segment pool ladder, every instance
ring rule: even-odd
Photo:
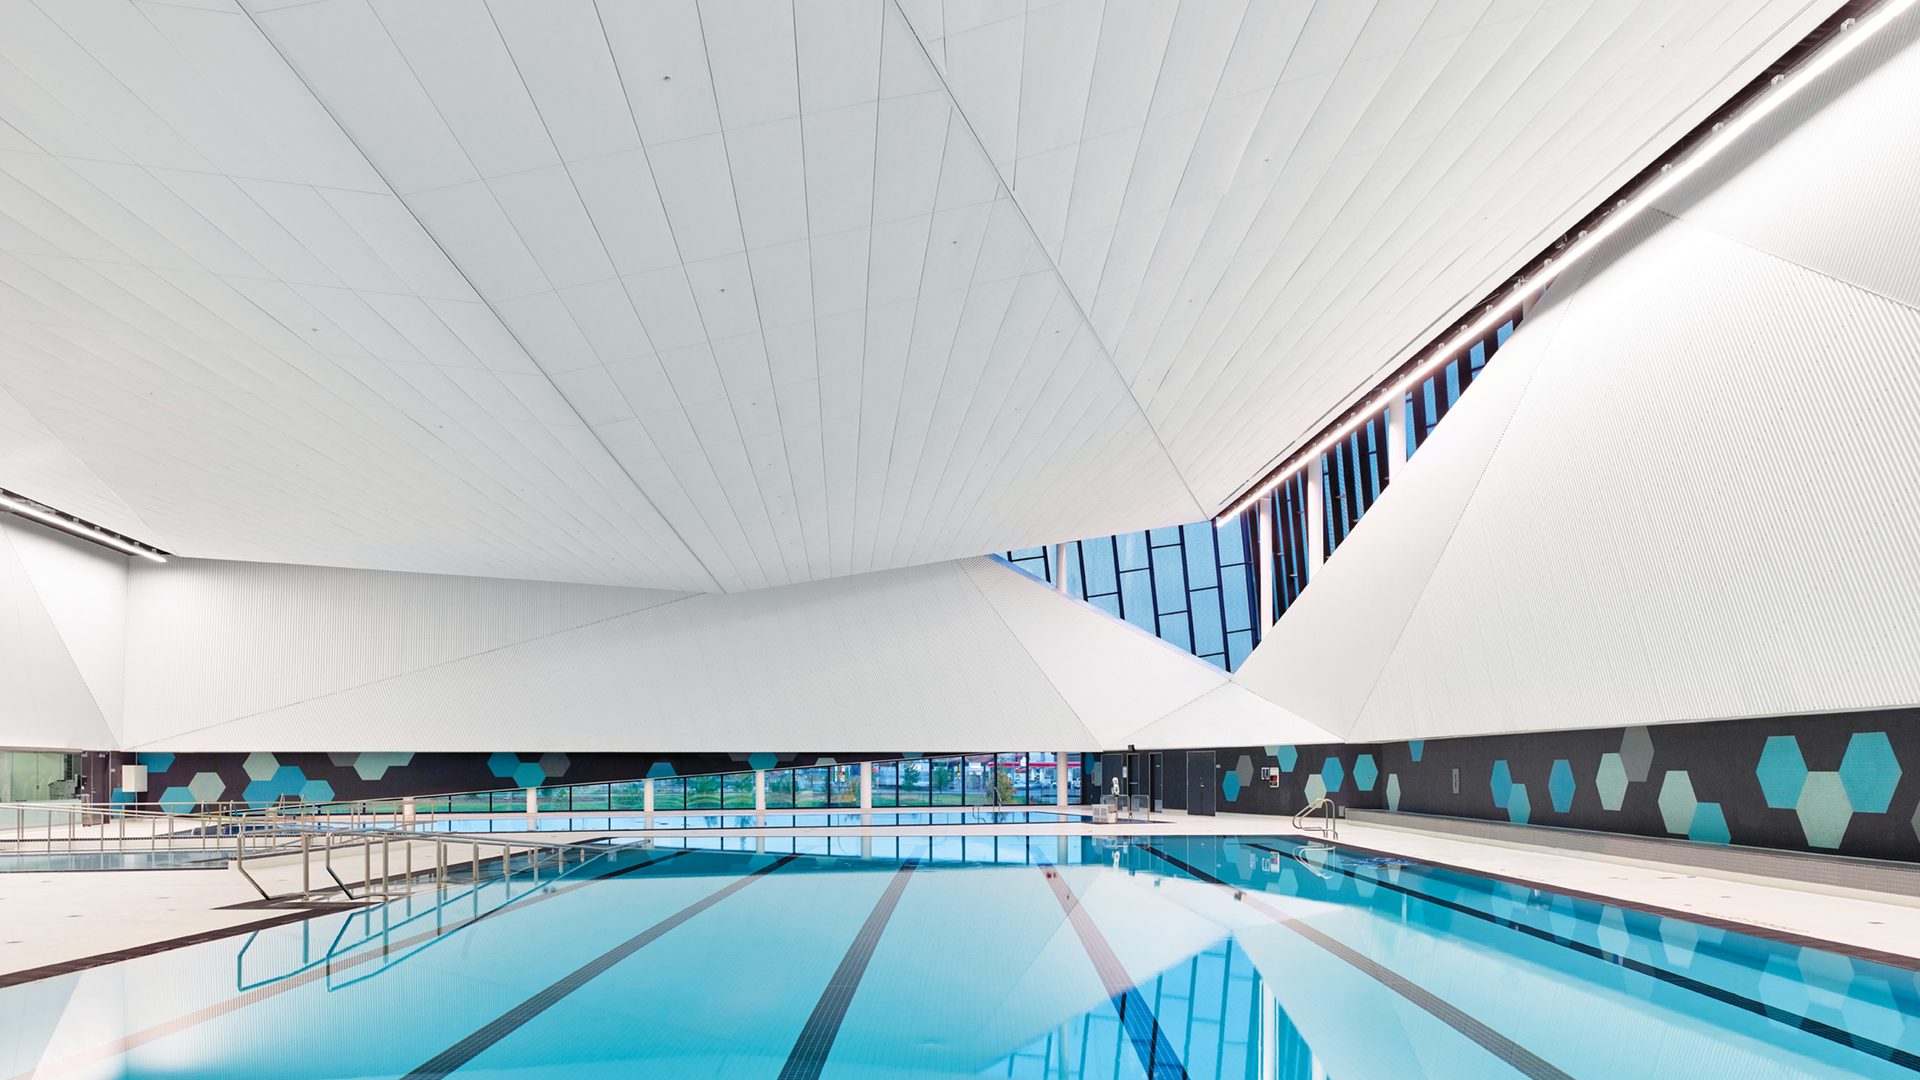
[[[1324,834],[1329,839],[1337,839],[1337,822],[1339,814],[1337,805],[1329,797],[1322,797],[1304,807],[1292,816],[1292,825],[1295,830],[1301,832],[1316,832]],[[1313,824],[1315,814],[1322,814],[1322,823],[1318,825]]]

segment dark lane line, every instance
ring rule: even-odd
[[[1110,944],[1055,866],[1045,865],[1042,869],[1049,884],[1101,980],[1149,1080],[1189,1080],[1189,1074],[1154,1014]]]
[[[821,995],[795,1043],[779,1076],[780,1080],[815,1080],[821,1073],[855,993],[880,939],[919,860],[907,859],[899,868],[852,942]]]
[[[1570,1075],[1501,1033],[1388,968],[1317,929],[1267,903],[1254,893],[1250,893],[1145,842],[1137,846],[1198,880],[1236,890],[1238,899],[1342,960],[1436,1018],[1532,1080],[1571,1080]]]
[[[634,936],[543,989],[435,1057],[405,1075],[408,1080],[439,1080],[455,1071],[609,969],[696,916],[767,875],[798,859],[799,855],[786,855],[750,872]]]
[[[1773,1006],[1712,984],[1533,926],[1413,889],[1377,876],[1364,879],[1380,887],[1601,960],[1695,993],[1887,1061],[1911,1071],[1920,1072],[1920,1055],[1779,1007]],[[1282,849],[1243,841],[1247,847],[1285,856],[1292,854]],[[1351,870],[1329,864],[1326,868],[1356,881],[1363,880]],[[1541,891],[1552,892],[1550,888],[1539,887]]]

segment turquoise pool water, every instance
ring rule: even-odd
[[[352,913],[336,913],[0,990],[0,1076],[261,1078],[428,1077],[946,1077],[1120,1078],[1701,1077],[1913,1076],[1920,1068],[1920,977],[1913,971],[1408,863],[1269,838],[899,837],[703,837],[620,844],[559,880],[495,876]]]

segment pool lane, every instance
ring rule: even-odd
[[[853,864],[844,871],[802,856],[617,963],[477,1055],[456,1077],[523,1076],[563,1073],[569,1077],[630,1077],[642,1074],[677,1077],[774,1077],[791,1061],[812,1016],[865,926],[900,878],[897,867]]]
[[[1323,934],[1475,1017],[1571,1075],[1619,1077],[1671,1075],[1762,1077],[1915,1075],[1875,1046],[1920,1037],[1920,1025],[1904,1015],[1900,991],[1859,975],[1871,992],[1846,995],[1843,983],[1814,977],[1826,963],[1874,965],[1557,896],[1409,864],[1321,857],[1312,871],[1292,858],[1299,848],[1283,839],[1155,839],[1153,846],[1180,852],[1180,860],[1300,918]],[[1800,1019],[1821,1006],[1848,1026],[1839,1039],[1821,1037]],[[1728,996],[1791,1003],[1778,1020]],[[1260,958],[1259,938],[1243,928],[1243,944]],[[1697,987],[1656,973],[1690,972]],[[1317,1045],[1338,1040],[1337,1031],[1320,1030]],[[1555,935],[1588,947],[1572,949],[1552,939]],[[1898,985],[1908,972],[1884,972]],[[1552,926],[1553,935],[1519,929]]]
[[[529,986],[550,983],[605,951],[609,944],[672,913],[738,875],[742,859],[702,852],[637,853],[618,876],[577,885],[549,882],[497,910],[505,885],[484,883],[472,907],[480,917],[462,919],[459,893],[448,907],[422,906],[420,917],[404,922],[405,901],[350,917],[336,915],[264,932],[248,943],[228,939],[73,976],[65,1009],[45,1046],[17,1048],[0,1038],[0,1075],[78,1076],[191,1075],[204,1079],[402,1075],[524,1000]],[[46,997],[49,987],[32,984],[6,991]],[[327,956],[335,932],[345,943],[321,963],[308,963],[309,955]],[[79,1004],[89,998],[114,1001],[112,1013]]]

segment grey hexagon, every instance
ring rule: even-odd
[[[1235,764],[1234,771],[1238,778],[1242,787],[1246,788],[1252,784],[1254,777],[1254,765],[1249,755],[1241,755]]]
[[[1920,806],[1916,806],[1916,810],[1911,822],[1913,830],[1917,839],[1920,839]]]
[[[273,753],[263,752],[253,752],[244,759],[243,768],[249,779],[260,781],[271,780],[279,768],[279,764]]]
[[[1644,726],[1627,728],[1623,735],[1620,754],[1628,779],[1633,782],[1645,782],[1649,776],[1654,752],[1649,730]]]
[[[571,762],[569,755],[563,752],[552,752],[540,755],[538,761],[545,775],[550,779],[564,776],[570,767]]]
[[[329,752],[327,756],[332,764],[337,767],[346,768],[351,767],[360,755],[355,752]]]

